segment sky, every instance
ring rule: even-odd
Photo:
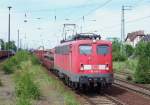
[[[95,32],[101,35],[103,39],[110,37],[116,37],[120,38],[121,34],[121,11],[122,5],[128,6],[125,8],[131,10],[125,10],[125,33],[127,36],[127,33],[140,30],[144,30],[146,34],[150,33],[150,0],[0,0],[0,39],[7,41],[8,37],[8,6],[12,6],[11,13],[11,40],[16,41],[17,46],[17,30],[19,29],[20,34],[21,46],[24,48],[37,48],[44,45],[48,49],[53,47],[59,44],[60,40],[64,38],[62,34],[63,30],[63,24],[65,23],[76,24],[76,30],[78,33],[83,32]],[[24,22],[25,19],[28,22]],[[82,19],[84,15],[84,20]]]

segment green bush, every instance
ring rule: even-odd
[[[113,53],[113,61],[123,61],[127,60],[127,58],[125,54],[121,54],[121,52],[115,52],[117,53]]]
[[[25,51],[19,51],[16,55],[17,59],[20,61],[27,61],[29,58],[29,52]]]
[[[14,72],[14,68],[13,65],[14,67],[13,63],[8,60],[8,61],[5,62],[3,66],[4,73],[6,74],[10,74]]]
[[[126,44],[128,45],[125,45],[125,51],[127,56],[129,57],[133,55],[134,53],[134,48],[130,45]]]
[[[135,72],[135,71],[137,67],[137,59],[130,59],[126,60],[125,64],[125,68],[129,69],[132,73]]]
[[[17,101],[16,105],[32,105],[28,97],[27,99],[25,96],[20,96],[17,100]]]
[[[124,49],[123,51],[124,45],[122,45],[122,43],[116,40],[114,42],[113,40],[112,47],[112,51],[113,61],[125,61],[127,59]],[[122,46],[122,51],[121,49]]]
[[[150,83],[150,42],[145,43],[147,42],[142,42],[137,46],[136,51],[136,52],[138,56],[139,57],[137,66],[134,77],[135,77],[135,82],[142,83]]]
[[[2,86],[2,81],[0,79],[0,86]]]
[[[144,57],[145,58],[141,57],[140,56],[137,68],[135,74],[135,82],[142,83],[150,83],[150,58]]]
[[[38,58],[33,55],[31,55],[31,60],[32,64],[37,65],[35,64],[40,64],[39,60],[38,59]]]
[[[16,93],[18,97],[23,96],[25,96],[27,98],[38,99],[40,96],[40,91],[38,87],[33,81],[30,75],[30,74],[25,72],[26,73],[19,74],[17,77],[16,82],[16,86],[15,90],[16,88]]]
[[[5,62],[3,65],[3,69],[6,74],[10,74],[13,73],[16,68],[21,68],[20,65],[20,63],[29,59],[29,53],[25,51],[20,51],[16,53],[16,55],[10,58],[6,61]]]

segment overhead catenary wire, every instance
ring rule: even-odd
[[[113,0],[107,0],[107,1],[102,4],[101,4],[97,7],[91,10],[87,13],[78,18],[77,21],[83,18],[84,15],[84,17],[89,15],[99,9],[102,8],[111,2]]]
[[[124,23],[130,24],[131,23],[140,21],[145,19],[150,18],[150,15],[146,16],[138,18],[132,20],[128,20]],[[115,24],[111,26],[105,27],[101,27],[105,29],[110,29],[118,27],[122,24],[119,23],[117,24]]]

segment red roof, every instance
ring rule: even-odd
[[[137,32],[128,33],[126,38],[125,41],[127,41],[127,39],[131,39],[129,40],[132,41],[138,36],[142,36],[141,37],[145,36],[144,31],[135,31]]]

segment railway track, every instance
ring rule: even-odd
[[[131,83],[128,82],[120,79],[116,79],[112,87],[114,88],[112,89],[104,90],[102,94],[89,95],[85,94],[87,95],[81,95],[81,97],[82,97],[86,100],[84,104],[82,105],[141,105],[141,103],[143,103],[142,105],[148,105],[146,104],[150,102],[150,90],[145,88],[146,87],[139,87],[138,85]],[[138,100],[133,100],[133,99],[137,99]],[[117,93],[114,91],[118,91]],[[146,99],[145,97],[146,95]]]
[[[84,105],[124,105],[126,104],[120,101],[114,97],[107,95],[109,94],[101,93],[103,94],[91,93],[85,94],[77,93],[81,96],[80,97],[84,98],[84,103],[81,104]]]
[[[133,75],[133,73],[125,72],[126,71],[122,71],[118,72],[114,72],[117,74],[129,76],[127,75]]]
[[[140,86],[136,84],[128,82],[124,80],[117,78],[115,78],[114,86],[116,86],[127,89],[129,90],[143,95],[146,96],[150,97],[150,89],[147,88],[143,86]]]
[[[127,83],[140,88],[143,90],[145,90],[150,91],[150,84],[138,84],[131,81],[129,81],[128,82],[127,77],[130,76],[132,80],[132,75],[134,74],[123,72],[119,73],[115,73],[115,80]]]

